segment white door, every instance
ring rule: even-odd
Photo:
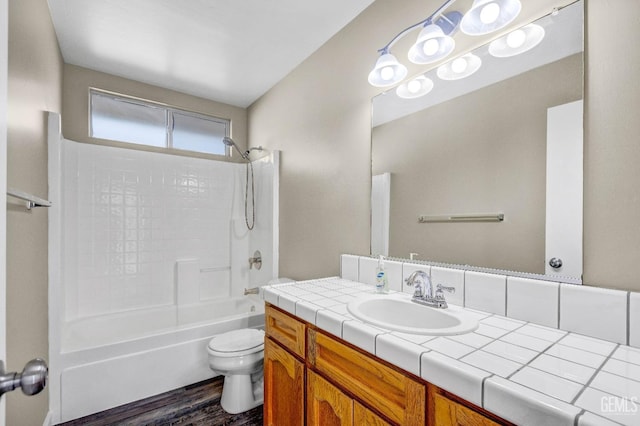
[[[7,174],[6,169],[7,145],[7,92],[8,48],[8,0],[0,0],[0,360],[6,360],[6,178]],[[4,397],[0,401],[0,426],[5,426],[5,406]]]
[[[547,123],[547,164],[546,207],[546,246],[545,273],[551,275],[580,278],[582,274],[583,192],[583,100],[548,108]]]

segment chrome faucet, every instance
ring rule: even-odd
[[[432,282],[428,274],[418,269],[417,271],[413,272],[406,281],[407,285],[415,287],[412,299],[413,302],[432,307],[444,309],[448,307],[447,303],[444,296],[444,291],[447,291],[451,293],[455,293],[455,287],[449,287],[438,284],[436,287],[436,291],[434,293]]]

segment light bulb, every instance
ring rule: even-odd
[[[393,67],[391,66],[384,66],[380,71],[380,76],[384,81],[388,81],[393,79],[395,73]]]
[[[468,64],[466,59],[462,58],[458,58],[453,61],[451,65],[451,69],[454,73],[458,74],[463,73],[466,69]]]
[[[495,22],[498,18],[500,13],[500,6],[496,3],[492,2],[484,6],[480,12],[480,19],[483,24],[491,24]]]
[[[416,79],[410,81],[407,85],[407,89],[410,93],[414,94],[419,92],[422,88],[422,84]]]
[[[526,33],[522,29],[518,29],[508,34],[506,39],[506,43],[509,47],[513,49],[521,47],[525,43],[526,39]]]
[[[438,52],[439,48],[439,43],[437,39],[432,38],[432,39],[427,40],[423,45],[423,50],[424,54],[428,56],[432,56]]]

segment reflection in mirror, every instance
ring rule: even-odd
[[[466,79],[442,80],[433,69],[424,74],[435,83],[433,89],[424,96],[412,99],[399,98],[393,89],[373,99],[372,160],[372,253],[407,259],[411,253],[419,253],[419,260],[580,278],[582,269],[582,175],[583,5],[580,1],[535,22],[545,31],[545,38],[529,51],[514,57],[493,57],[487,44],[472,53],[482,61],[481,67]],[[504,221],[475,220],[468,215],[504,214]],[[462,220],[419,221],[420,216],[446,216],[461,216]],[[553,257],[556,268],[548,266]]]

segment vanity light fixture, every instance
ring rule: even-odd
[[[483,35],[501,29],[513,21],[521,10],[520,0],[474,0],[472,7],[464,16],[460,11],[446,11],[456,0],[447,0],[434,12],[425,19],[404,29],[394,37],[382,48],[378,50],[380,56],[368,77],[369,83],[376,87],[388,87],[396,84],[404,79],[408,72],[407,68],[398,61],[390,51],[394,44],[415,29],[422,28],[416,41],[409,50],[408,57],[411,62],[418,64],[429,64],[442,60],[452,53],[455,47],[455,42],[452,36],[459,27],[465,33],[471,35]]]
[[[397,83],[403,80],[406,76],[408,71],[405,66],[398,62],[394,55],[390,54],[386,48],[377,60],[373,70],[369,74],[368,80],[371,85],[378,87],[386,87]]]
[[[529,24],[511,32],[504,36],[491,42],[488,49],[489,53],[495,57],[502,58],[509,57],[521,54],[536,47],[543,39],[545,35],[545,31],[542,26],[535,24]]]
[[[482,63],[481,59],[472,53],[468,53],[450,61],[438,67],[437,72],[438,77],[443,80],[458,80],[469,76],[475,73],[480,67]]]
[[[440,60],[448,56],[455,49],[455,40],[450,36],[457,28],[458,24],[462,18],[462,14],[458,12],[451,12],[444,15],[434,22],[430,20],[425,23],[423,28],[419,34],[416,41],[409,50],[408,57],[411,62],[418,64],[429,64]]]
[[[462,32],[468,35],[484,35],[502,29],[510,23],[517,17],[521,10],[521,5],[520,0],[474,0],[472,7],[464,16],[460,24],[460,28]]]
[[[434,85],[433,81],[424,75],[421,75],[409,81],[405,82],[398,86],[396,90],[396,94],[400,97],[406,99],[412,99],[420,97],[425,95],[433,89]]]

